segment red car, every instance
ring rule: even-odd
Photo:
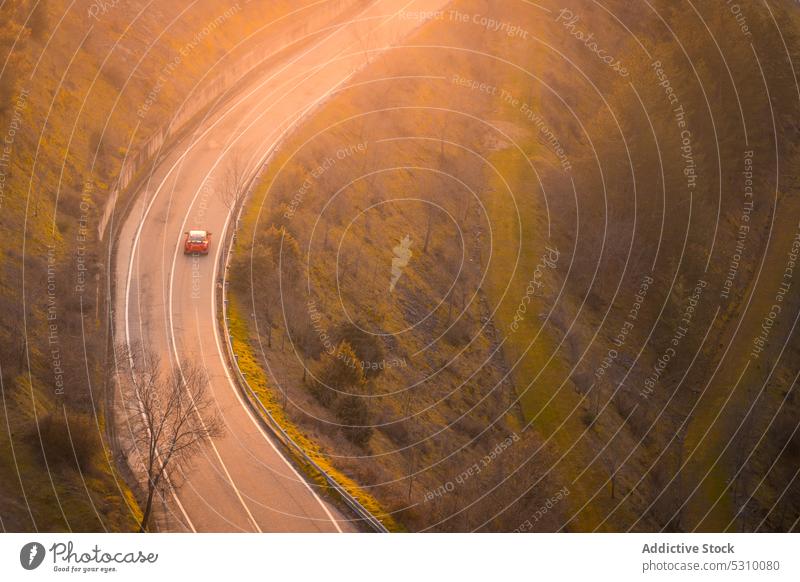
[[[209,250],[209,240],[212,233],[202,230],[190,230],[186,235],[184,246],[184,254],[208,254]]]

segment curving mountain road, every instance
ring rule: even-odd
[[[299,475],[241,397],[227,369],[216,324],[215,293],[221,241],[229,221],[229,210],[218,193],[227,169],[238,159],[249,175],[262,165],[284,134],[312,108],[326,98],[381,49],[395,43],[421,23],[407,14],[442,9],[446,0],[377,0],[348,22],[341,23],[313,42],[267,68],[203,121],[192,133],[170,149],[152,172],[120,229],[115,261],[116,292],[114,329],[115,341],[141,342],[160,353],[164,362],[174,366],[190,360],[204,363],[211,381],[211,392],[227,429],[224,436],[208,444],[194,462],[185,484],[166,500],[166,510],[160,518],[170,529],[194,531],[254,531],[331,532],[356,530],[345,515],[315,493],[314,489]],[[214,233],[210,256],[197,259],[182,254],[183,231],[202,227]]]

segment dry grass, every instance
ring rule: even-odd
[[[333,464],[346,470],[411,529],[509,529],[548,492],[568,483],[571,493],[544,529],[570,517],[567,529],[750,529],[764,519],[763,529],[782,529],[797,517],[797,504],[779,491],[797,489],[791,468],[797,461],[785,420],[798,412],[791,381],[798,351],[791,343],[779,362],[777,339],[732,392],[779,282],[796,226],[796,140],[797,97],[785,62],[777,57],[760,59],[776,113],[781,174],[775,207],[774,148],[767,98],[749,44],[740,42],[736,21],[708,6],[700,9],[728,62],[724,62],[695,14],[663,1],[655,8],[682,40],[682,49],[657,17],[623,1],[609,7],[645,44],[649,57],[607,12],[589,3],[579,5],[582,19],[614,54],[622,55],[631,77],[622,79],[556,23],[513,4],[491,7],[493,17],[522,24],[534,38],[526,42],[433,21],[410,44],[470,47],[471,52],[404,48],[383,57],[311,119],[278,156],[251,204],[239,252],[246,252],[249,235],[275,224],[285,227],[300,243],[308,279],[284,291],[316,306],[323,329],[333,330],[349,318],[372,332],[387,333],[384,356],[409,361],[408,369],[387,369],[371,380],[369,406],[375,434],[363,448],[344,440],[332,412],[315,401],[302,381],[303,359],[294,357],[290,343],[256,352],[272,373],[270,385],[288,393],[287,416],[310,433]],[[742,211],[743,116],[748,126],[749,147],[757,152],[756,180],[763,190],[754,210],[745,256],[729,301],[719,297]],[[448,483],[507,434],[529,426],[501,473],[485,472],[429,506],[426,493]],[[709,283],[689,331],[649,398],[639,395],[656,361],[671,344],[690,295],[700,278]],[[675,114],[651,65],[660,60],[685,110],[698,177],[696,188],[689,196]],[[784,53],[767,14],[750,14],[760,56]],[[521,321],[517,310],[547,248],[559,249],[557,265],[540,270],[541,291],[533,296]],[[622,348],[614,343],[646,275],[655,279]],[[413,256],[389,294],[394,246],[408,234]],[[798,51],[797,17],[776,9],[793,58]],[[453,74],[506,90],[516,102],[453,82]],[[570,163],[566,166],[528,112],[532,110],[562,145]],[[453,5],[464,14],[486,12],[487,2],[461,0]],[[595,373],[612,347],[619,355],[601,377]],[[303,186],[304,179],[329,157],[337,161]],[[337,159],[336,152],[361,143],[366,150]],[[764,251],[768,254],[758,286],[753,280]],[[512,470],[517,483],[492,489]],[[792,324],[787,315],[775,337],[783,338]],[[795,296],[787,299],[785,314],[800,308]],[[529,487],[540,498],[513,499]],[[483,206],[466,204],[473,190]],[[247,291],[239,293],[241,305],[251,305]],[[265,338],[252,335],[255,348],[263,347]],[[742,312],[751,291],[757,291],[746,313]],[[502,340],[500,354],[484,362]],[[739,93],[730,90],[729,67]],[[402,390],[419,380],[424,389]],[[777,212],[769,248],[769,223]],[[776,454],[781,462],[765,474]],[[742,423],[752,401],[756,410]],[[512,384],[498,383],[509,372]]]

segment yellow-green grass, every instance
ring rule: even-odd
[[[546,313],[550,306],[546,302],[534,297],[521,320],[517,316],[517,328],[511,330],[518,308],[547,243],[542,210],[537,203],[536,191],[530,189],[531,181],[527,164],[520,161],[518,152],[507,149],[492,155],[492,163],[516,192],[513,204],[509,196],[497,194],[486,199],[486,207],[491,221],[494,240],[492,263],[488,272],[486,290],[493,306],[497,306],[495,322],[505,340],[504,347],[528,430],[534,431],[557,452],[556,458],[571,448],[587,427],[581,419],[580,399],[567,377],[569,368],[551,332],[539,317],[539,313]],[[555,466],[555,482],[570,480],[581,472],[591,458],[584,453],[580,443]],[[585,500],[600,487],[607,476],[596,469],[586,472],[579,482],[569,484],[570,489],[582,491],[566,500]],[[591,531],[605,516],[595,502],[584,507],[571,524],[576,531]],[[497,179],[493,185],[496,192],[503,192],[504,185]],[[511,270],[517,262],[518,245],[523,245],[516,271]]]

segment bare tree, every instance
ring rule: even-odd
[[[243,200],[246,194],[247,178],[246,170],[240,154],[238,151],[232,154],[229,164],[225,171],[219,194],[221,200],[229,210],[235,211]]]
[[[171,486],[176,487],[178,479],[205,441],[223,435],[223,424],[209,393],[207,374],[203,368],[193,363],[183,364],[182,369],[162,370],[159,356],[149,349],[124,347],[118,350],[117,362],[127,379],[121,383],[125,406],[131,418],[131,430],[147,476],[147,496],[139,531],[147,531],[156,494]]]

